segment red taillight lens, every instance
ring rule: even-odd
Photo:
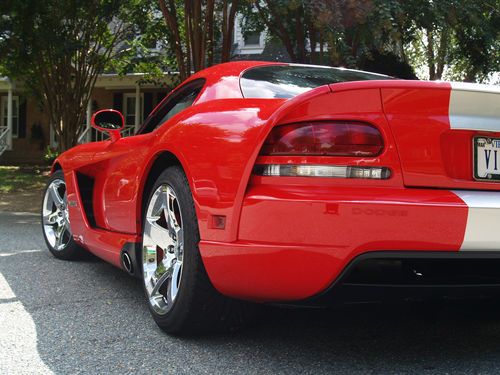
[[[261,155],[307,155],[330,156],[375,156],[380,154],[383,149],[383,139],[381,134],[378,129],[370,125],[362,123],[330,122],[313,122],[309,123],[302,123],[277,126],[272,130],[265,142],[261,151]]]

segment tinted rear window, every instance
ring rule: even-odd
[[[276,66],[266,66],[253,68],[245,71],[240,80],[240,85],[244,98],[282,98],[287,99],[323,85],[334,83],[352,81],[378,80],[393,79],[388,76],[365,72],[338,68],[321,67],[311,66],[278,65]]]

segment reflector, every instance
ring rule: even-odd
[[[368,179],[388,179],[390,176],[390,172],[389,168],[383,167],[362,167],[354,166],[320,165],[302,165],[280,164],[262,164],[254,166],[254,174],[264,176],[304,177],[318,177],[341,178]]]

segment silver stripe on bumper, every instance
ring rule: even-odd
[[[500,251],[500,192],[474,191],[452,191],[468,205],[468,217],[464,239],[460,250],[469,251],[477,250],[478,251]]]

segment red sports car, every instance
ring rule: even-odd
[[[366,72],[326,67],[262,62],[234,62],[211,67],[190,77],[157,106],[135,136],[120,138],[123,116],[112,109],[95,113],[92,125],[111,136],[105,141],[80,145],[62,154],[54,163],[42,204],[43,233],[49,250],[58,258],[69,259],[84,249],[142,279],[149,308],[157,324],[167,332],[183,334],[237,326],[253,303],[320,304],[339,299],[372,298],[434,291],[483,293],[497,290],[500,285],[500,90],[496,87],[439,82],[405,81]]]

